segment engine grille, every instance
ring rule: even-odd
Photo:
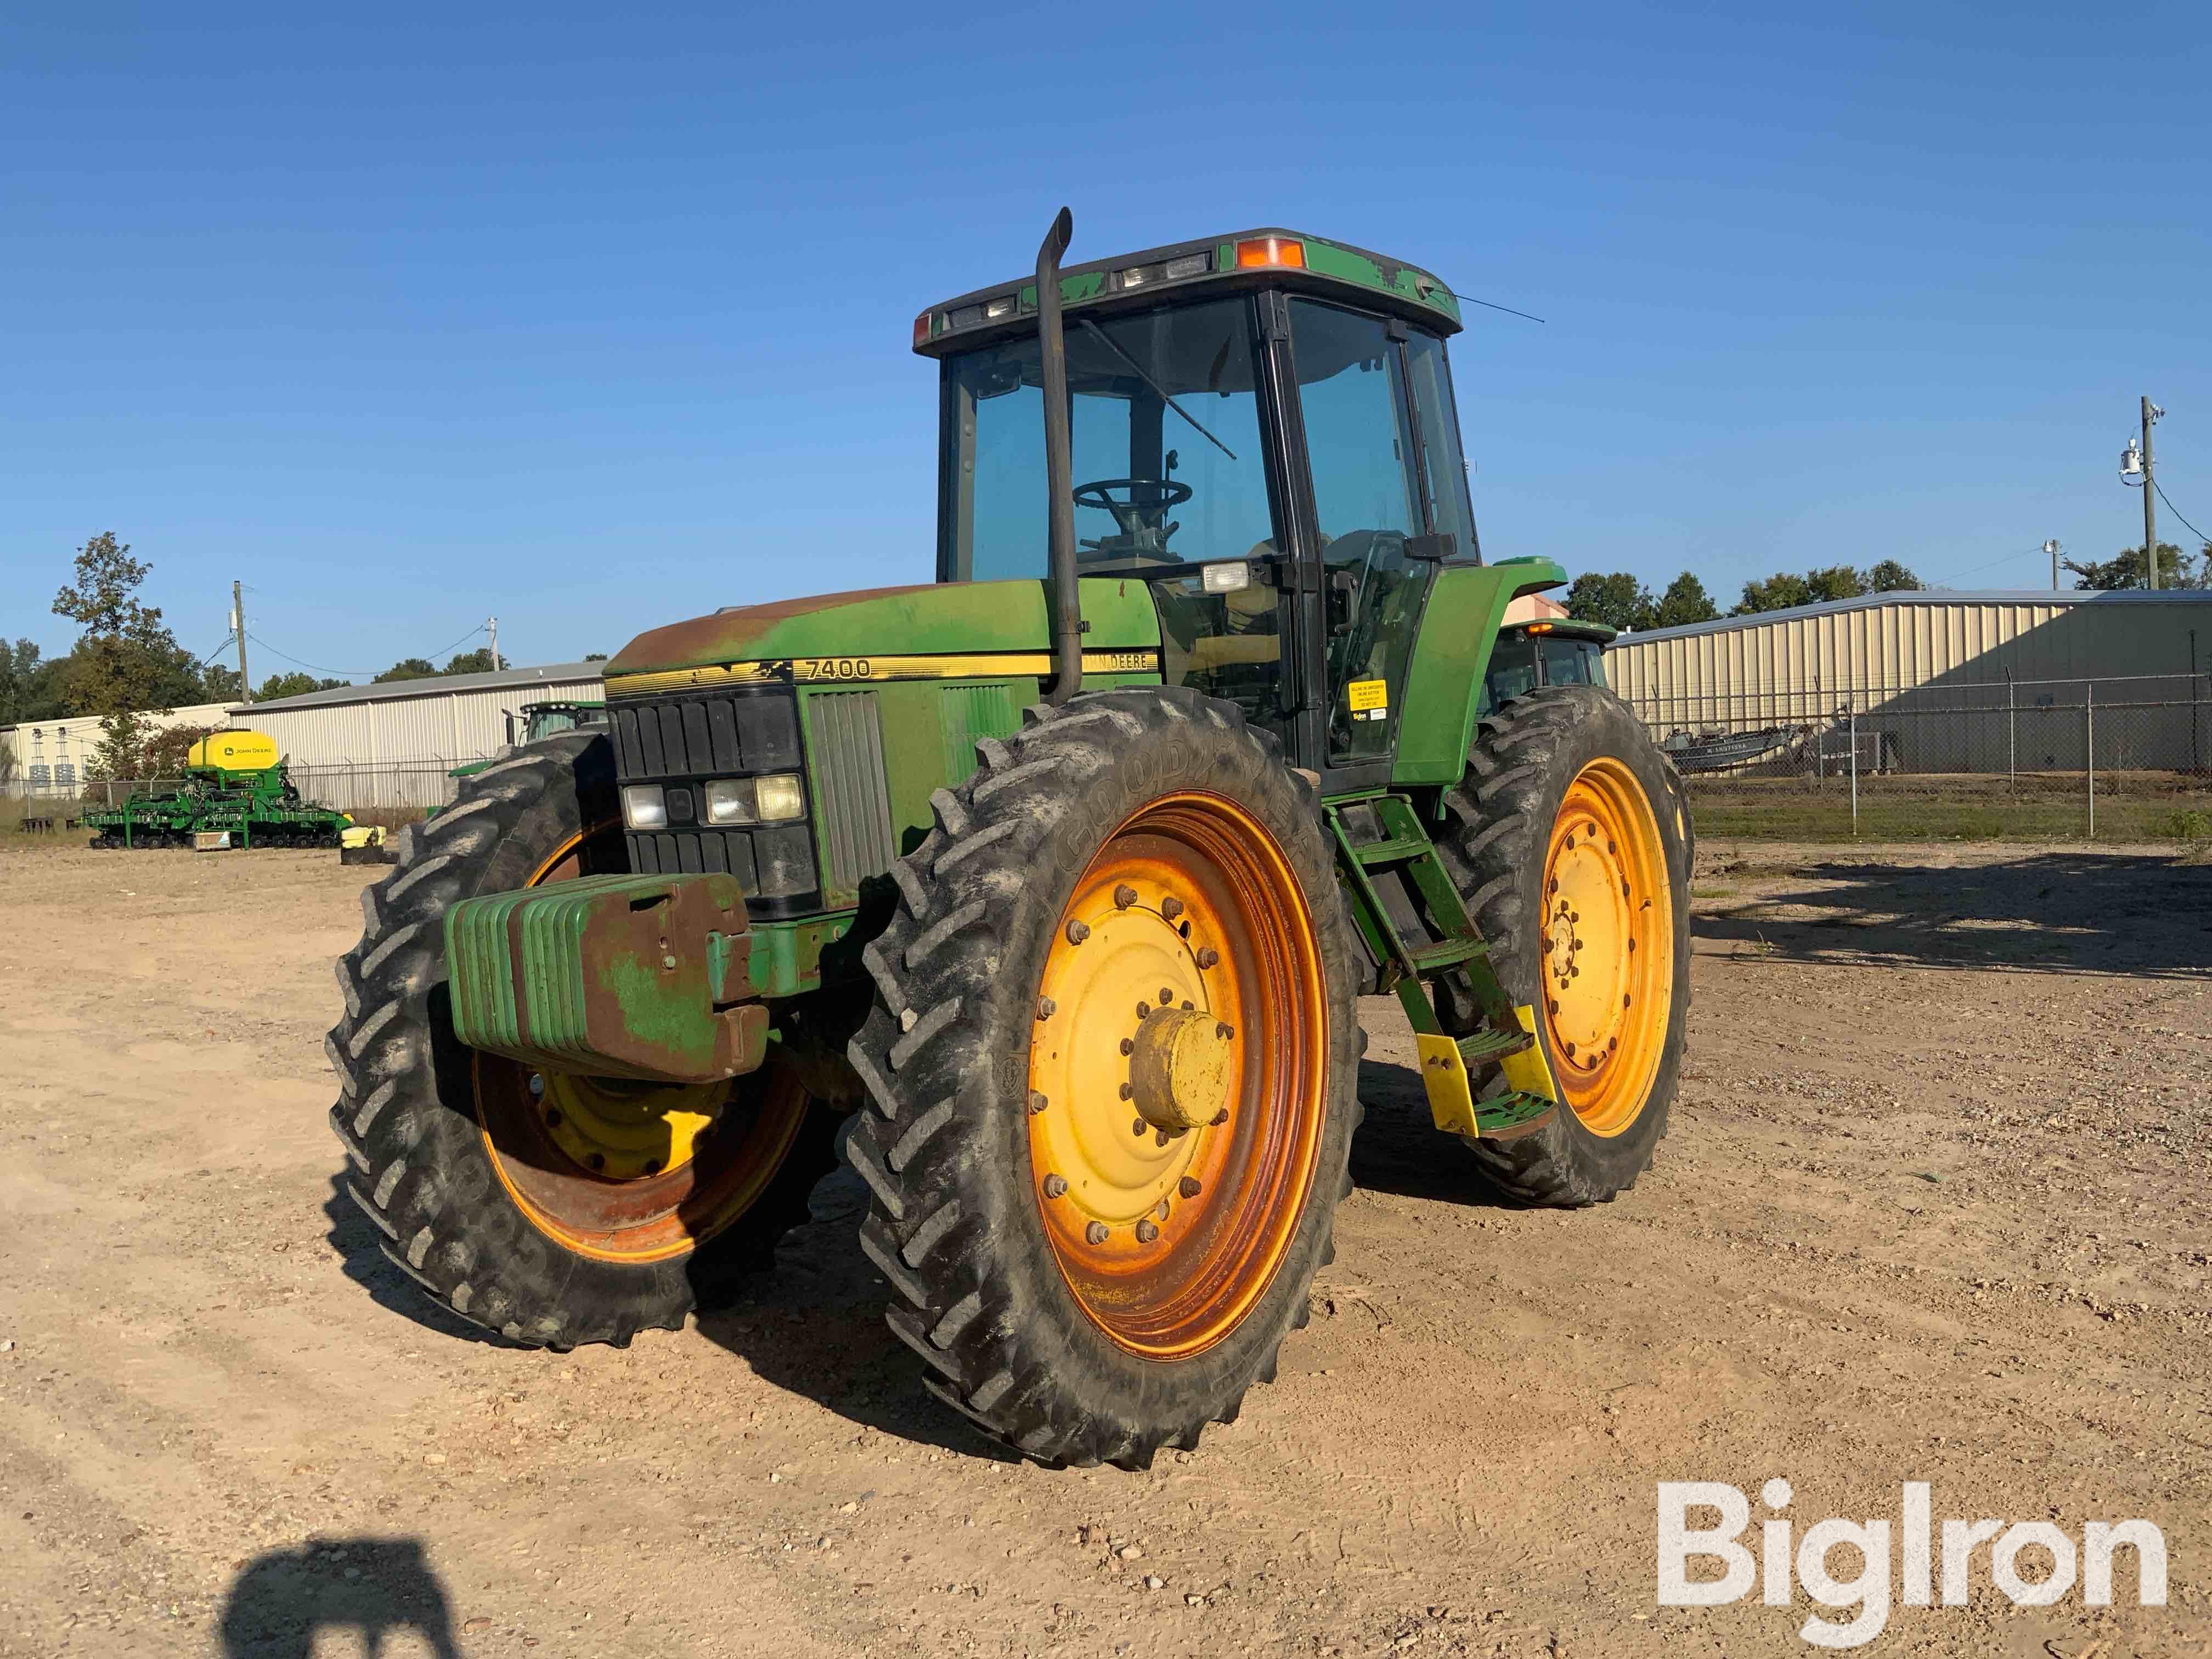
[[[667,787],[671,823],[665,830],[625,834],[630,868],[641,874],[728,873],[744,886],[750,915],[762,920],[804,914],[820,908],[812,827],[806,820],[756,828],[718,827],[697,822],[708,780],[804,770],[794,696],[786,686],[617,702],[609,712],[620,782],[653,782]]]

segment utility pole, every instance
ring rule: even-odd
[[[497,619],[495,615],[488,617],[486,625],[489,634],[489,644],[492,668],[495,672],[501,667],[501,660],[498,649]]]
[[[2050,556],[2051,566],[2051,586],[2054,592],[2059,588],[2060,544],[2056,538],[2047,539],[2044,546],[2044,551]]]
[[[251,684],[247,668],[246,629],[242,605],[242,583],[234,580],[234,603],[231,618],[237,650],[242,702],[250,705],[252,700]]]
[[[2151,428],[2154,422],[2162,413],[2145,394],[2141,400],[2144,523],[2144,539],[2148,587],[2154,591],[2160,587],[2155,529],[2155,492],[2153,471]]]

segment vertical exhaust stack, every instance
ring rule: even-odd
[[[1060,260],[1072,240],[1073,214],[1063,205],[1041,245],[1036,270],[1048,504],[1048,532],[1054,665],[1054,680],[1044,699],[1052,705],[1065,702],[1080,691],[1082,674],[1081,621],[1075,552],[1067,384],[1060,280]]]

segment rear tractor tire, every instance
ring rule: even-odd
[[[624,1345],[642,1328],[680,1328],[688,1312],[722,1297],[740,1273],[769,1264],[777,1237],[805,1218],[808,1192],[833,1164],[837,1114],[821,1107],[781,1060],[727,1084],[683,1088],[545,1073],[463,1046],[453,1036],[447,991],[442,916],[459,900],[626,867],[611,756],[604,733],[565,733],[532,745],[461,782],[454,806],[404,833],[397,870],[363,892],[364,937],[337,965],[347,1009],[325,1045],[342,1088],[330,1120],[350,1160],[343,1187],[379,1230],[383,1253],[440,1303],[520,1343],[562,1349],[592,1341]]]
[[[1438,849],[1491,952],[1490,961],[1515,1005],[1534,1007],[1537,1037],[1560,1090],[1560,1107],[1543,1129],[1516,1138],[1468,1142],[1483,1176],[1504,1195],[1523,1204],[1575,1207],[1609,1200],[1634,1184],[1663,1138],[1679,1080],[1689,1000],[1689,884],[1693,832],[1679,775],[1628,706],[1601,686],[1540,687],[1482,720],[1462,785],[1444,797],[1454,825]],[[1476,1091],[1493,1095],[1507,1086],[1495,1067]],[[1442,1008],[1455,1027],[1471,1030],[1471,1018]]]
[[[1174,687],[1106,690],[1030,711],[1018,734],[977,744],[981,769],[962,787],[934,795],[935,827],[891,872],[900,896],[890,927],[863,952],[878,998],[848,1053],[870,1098],[847,1139],[847,1155],[872,1192],[861,1243],[893,1290],[888,1322],[927,1362],[926,1386],[998,1439],[1043,1462],[1147,1468],[1161,1445],[1191,1448],[1206,1423],[1233,1419],[1249,1385],[1273,1377],[1280,1341],[1305,1321],[1313,1273],[1333,1257],[1332,1222],[1357,1119],[1356,940],[1345,914],[1313,793],[1234,706]]]

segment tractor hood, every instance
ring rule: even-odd
[[[1030,665],[1006,659],[1049,652],[1052,640],[1048,586],[1042,580],[1018,580],[878,588],[736,607],[646,632],[632,641],[605,666],[610,693],[632,695],[721,678],[714,672],[738,665],[762,665],[798,680],[964,677],[1048,672],[1048,665]],[[1138,672],[1157,668],[1161,629],[1146,583],[1127,578],[1090,578],[1079,582],[1085,660],[1108,653],[1139,653],[1144,660],[1097,666]]]

